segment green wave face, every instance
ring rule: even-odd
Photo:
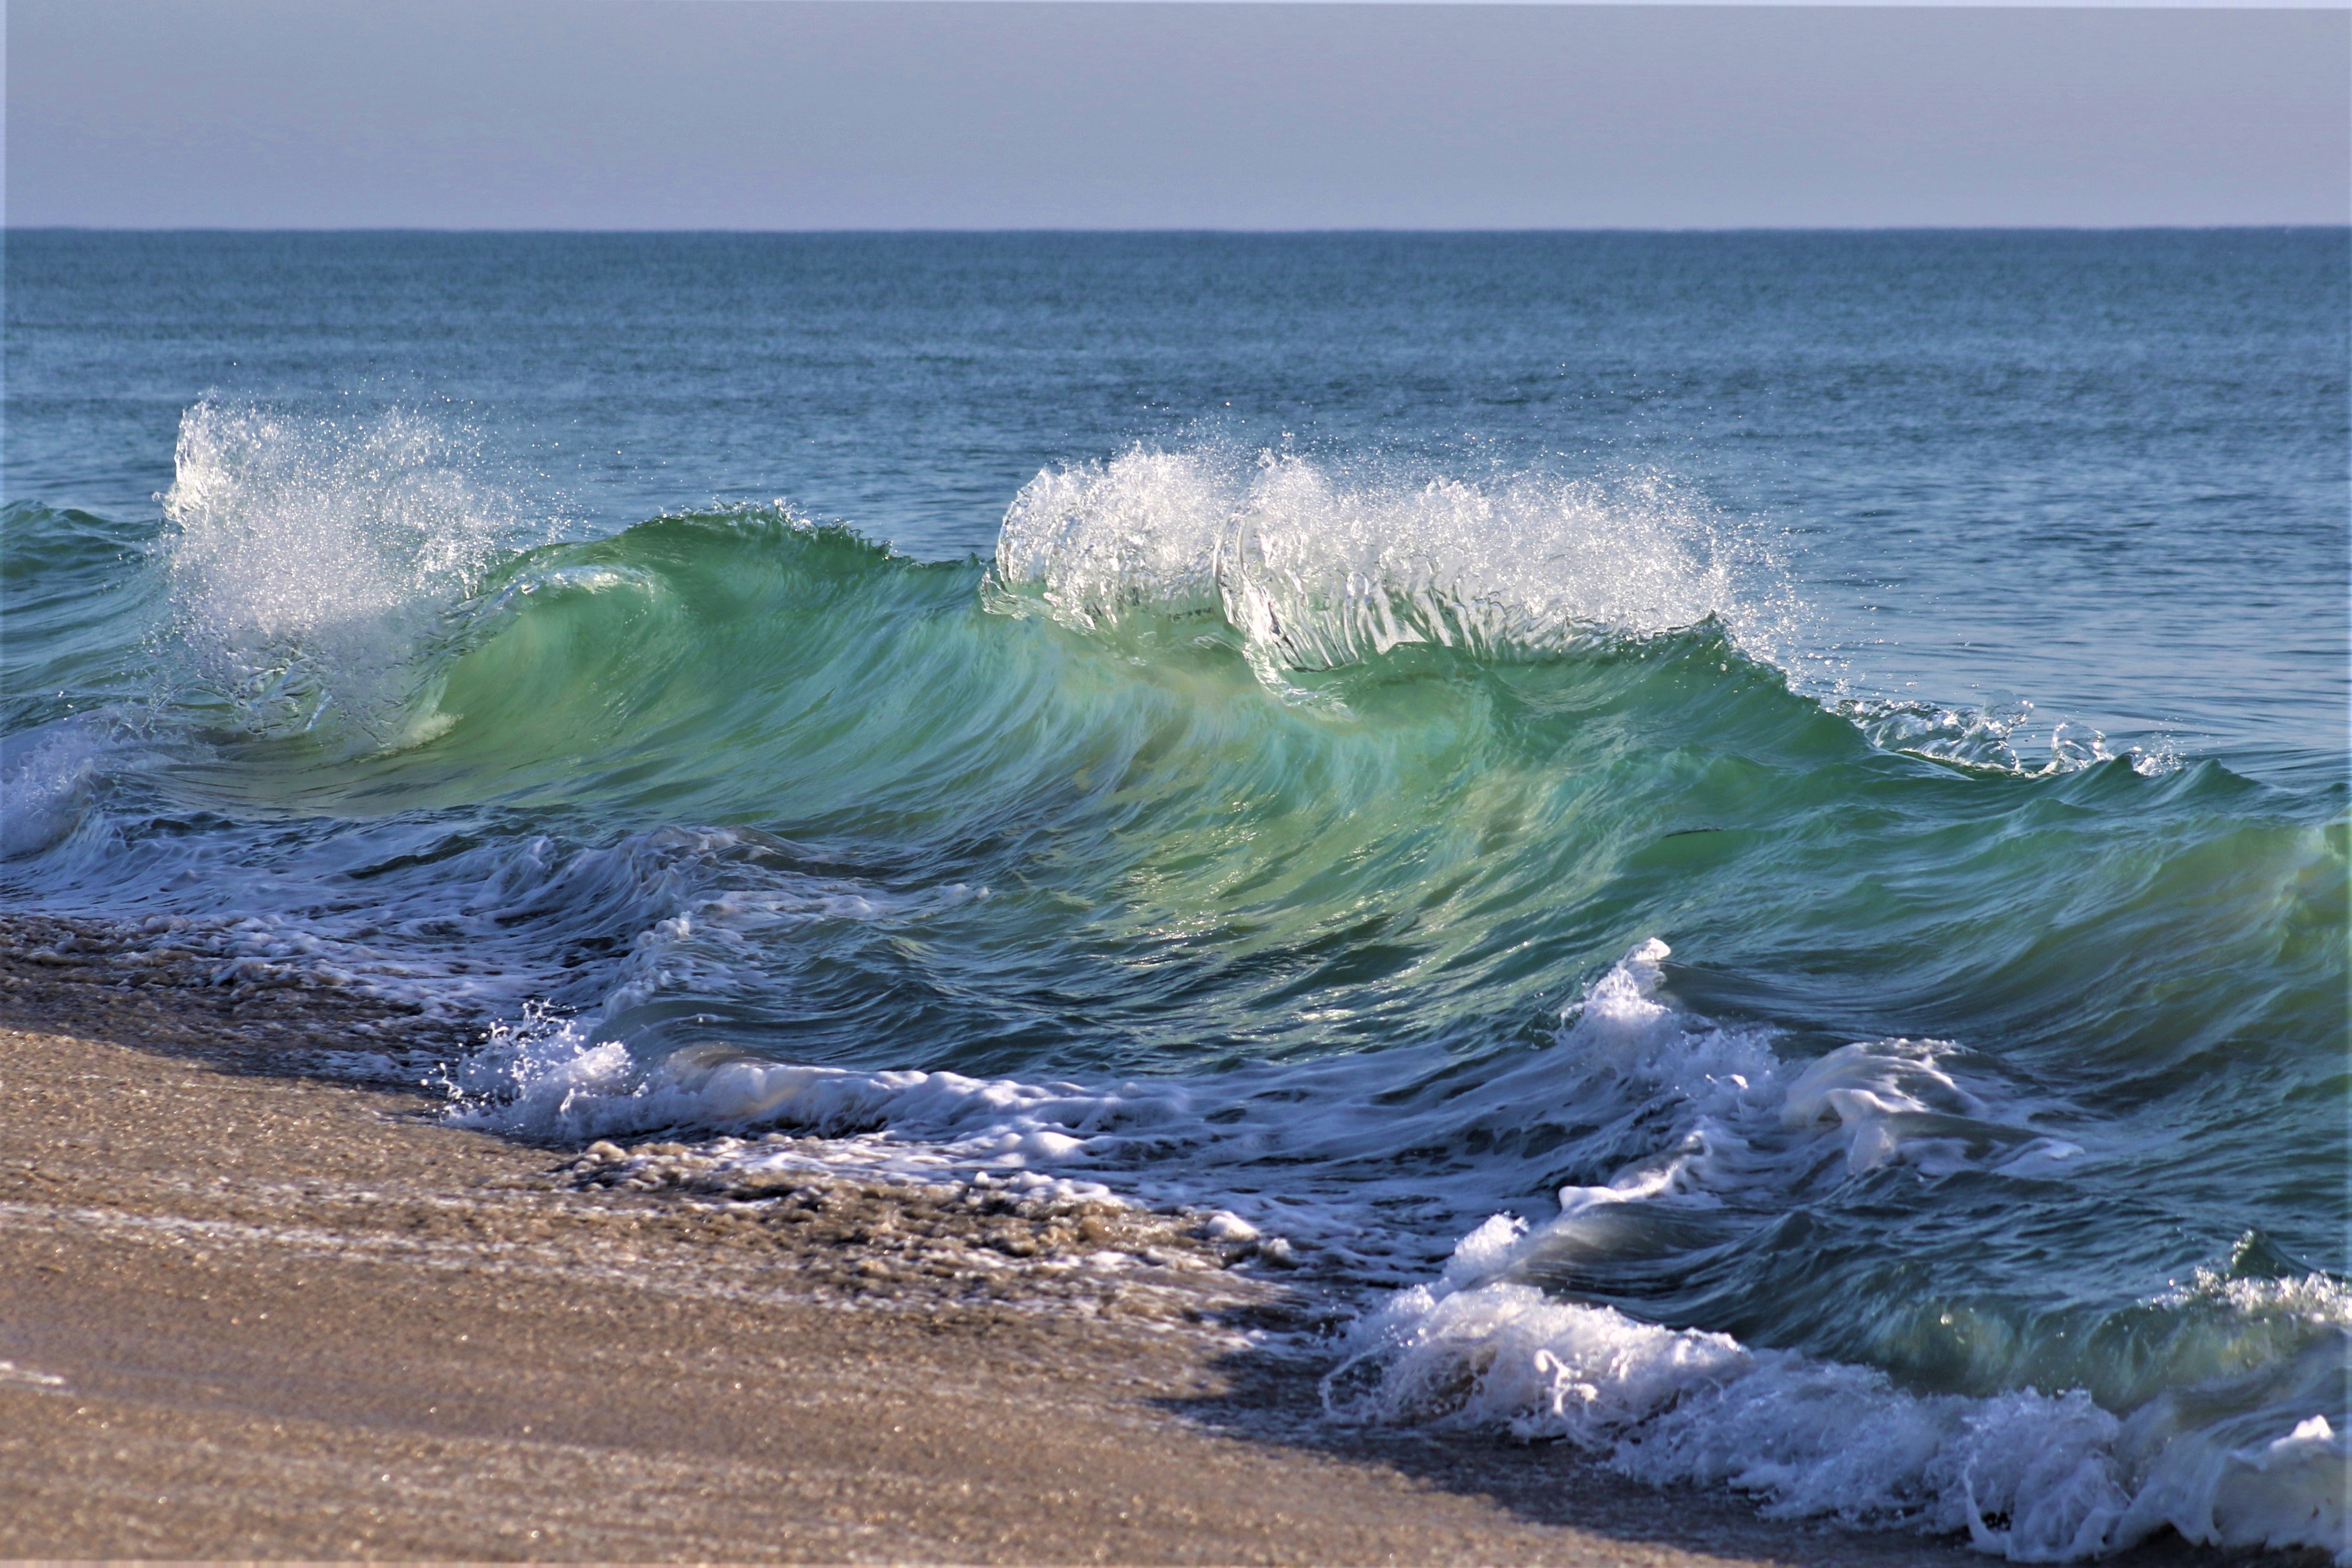
[[[262,693],[159,677],[152,588],[121,588],[120,614],[75,616],[82,574],[111,574],[134,549],[91,518],[12,511],[14,689],[110,667],[121,689],[162,683],[215,744],[174,768],[173,789],[218,812],[464,818],[593,839],[688,824],[744,828],[907,884],[987,887],[988,909],[922,954],[919,985],[898,966],[836,979],[858,1024],[836,1032],[793,1008],[793,1049],[826,1058],[1029,1069],[1056,1062],[1129,1071],[1434,1041],[1461,1051],[1524,1039],[1632,942],[1664,934],[1676,947],[1678,992],[1698,1009],[1756,1018],[1819,1042],[1861,1034],[1952,1037],[2048,1077],[2052,1088],[2133,1096],[2193,1079],[2201,1062],[2305,1059],[2336,1041],[2346,879],[2342,797],[2276,791],[2208,763],[2147,773],[2128,758],[2041,775],[1887,751],[1748,651],[1724,616],[1632,629],[1570,613],[1505,637],[1439,638],[1481,613],[1475,583],[1375,584],[1356,570],[1239,581],[1231,551],[1193,550],[1201,587],[1120,569],[1058,597],[1005,548],[997,563],[921,563],[772,510],[661,518],[597,542],[541,546],[499,560],[430,624],[404,621],[373,683],[283,659]],[[978,1030],[937,1030],[940,1007],[1003,1014]],[[373,708],[314,700],[317,689],[386,692]],[[1357,632],[1373,622],[1409,629],[1383,648]]]
[[[772,510],[661,518],[604,541],[530,549],[499,563],[402,653],[396,698],[366,713],[244,702],[245,726],[181,782],[223,811],[499,812],[621,832],[683,824],[738,825],[877,863],[899,878],[986,884],[992,895],[969,984],[1065,993],[1097,1065],[1176,1065],[1198,1052],[1311,1053],[1417,1040],[1519,1038],[1631,942],[1659,933],[1675,942],[1690,1000],[1821,1033],[1949,1034],[2095,1080],[2171,1070],[2256,1034],[2323,1042],[2339,984],[2345,861],[2340,803],[2278,792],[2203,763],[2147,777],[2126,758],[2042,776],[1888,752],[1747,652],[1722,621],[1471,648],[1408,641],[1322,668],[1276,669],[1215,604],[1137,601],[1116,624],[1076,626],[979,563],[921,563]],[[125,550],[74,514],[58,514],[58,603],[70,604],[77,551],[110,571]],[[87,645],[86,628],[51,642],[45,673],[132,657]],[[844,1050],[877,1061],[904,1047],[869,1034]],[[226,717],[218,693],[198,693],[192,710]]]
[[[878,857],[901,874],[990,885],[990,965],[1024,963],[1087,990],[1088,1019],[1154,1049],[1329,1050],[1468,1030],[1509,1038],[1635,939],[1673,937],[1694,998],[1824,1032],[1959,1033],[2078,1063],[2088,1078],[2170,1070],[2263,1019],[2290,1037],[2331,1007],[2343,893],[2343,826],[2331,804],[2291,796],[2202,763],[2148,777],[2123,759],[2042,777],[1883,752],[1712,623],[1505,658],[1420,643],[1267,684],[1234,626],[1203,610],[1085,632],[1024,613],[973,563],[916,564],[838,531],[756,514],[665,519],[597,544],[547,548],[507,563],[454,618],[394,751],[344,753],[337,788],[383,811],[485,805],[535,812],[590,811],[616,824],[729,823]],[[2184,984],[2188,955],[2199,973],[2264,976],[2261,986]],[[249,778],[306,775],[255,757]]]
[[[646,1071],[668,1059],[803,1063],[1039,1081],[1147,1078],[1188,1085],[1183,1118],[1115,1110],[1098,1127],[1249,1190],[1372,1191],[1387,1221],[1455,1235],[1478,1201],[1628,1180],[1672,1132],[1685,1160],[1732,1169],[1697,1206],[1618,1205],[1551,1231],[1510,1266],[1513,1281],[1973,1395],[2074,1387],[2129,1411],[2186,1385],[2323,1359],[2346,1325],[2320,1265],[2339,1259],[2347,866],[2344,795],[2275,789],[2205,761],[2165,769],[2128,757],[2038,772],[1888,749],[1761,657],[1730,615],[1648,626],[1620,605],[1497,616],[1476,583],[1412,562],[1328,571],[1225,539],[1184,556],[1181,582],[1127,560],[1079,584],[1018,559],[925,563],[772,510],[659,518],[596,542],[542,545],[498,559],[449,606],[320,658],[298,642],[238,687],[177,667],[160,591],[134,591],[110,645],[68,611],[74,581],[122,554],[91,519],[12,512],[11,530],[55,536],[17,584],[19,670],[116,669],[115,684],[159,694],[142,742],[162,755],[109,782],[118,837],[66,866],[146,867],[205,821],[253,846],[333,823],[297,855],[386,931],[555,956],[551,994],[591,1011]],[[1679,1067],[1595,1059],[1560,1023],[1631,948],[1662,936],[1674,949],[1658,996],[1767,1053],[1717,1063],[1683,1034]],[[1676,1108],[1766,1077],[1840,1060],[1870,1047],[1901,1159],[1809,1151],[1837,1116],[1679,1125]],[[2034,1139],[2074,1153],[2044,1173],[2003,1163]],[[2158,1303],[2147,1284],[2203,1268],[2210,1283]]]
[[[1118,626],[1071,628],[978,563],[924,564],[772,511],[650,521],[605,542],[538,549],[502,563],[439,626],[405,703],[360,725],[240,742],[202,777],[218,809],[493,816],[589,839],[694,822],[766,834],[773,865],[839,865],[903,889],[962,883],[989,896],[904,943],[845,935],[836,955],[798,929],[730,937],[780,987],[700,997],[690,1013],[724,1018],[733,1046],[799,1060],[1003,1072],[1200,1072],[1207,1064],[1426,1045],[1467,1057],[1524,1047],[1629,942],[1665,935],[1688,1006],[1779,1026],[1805,1052],[1862,1036],[1954,1038],[2088,1112],[2145,1100],[2221,1122],[2247,1081],[2306,1088],[2328,1054],[2343,991],[2345,853],[2340,803],[2290,796],[2206,763],[2146,776],[2126,759],[2042,776],[1887,752],[1740,647],[1722,623],[1478,652],[1422,641],[1268,680],[1245,633],[1209,605],[1131,606]],[[634,1037],[650,1054],[677,1042],[667,1001]]]
[[[446,1023],[451,1119],[558,1145],[677,1137],[734,1171],[778,1150],[916,1179],[1100,1184],[1136,1201],[1223,1210],[1290,1248],[1285,1279],[1353,1316],[1324,1393],[1336,1413],[1571,1441],[1639,1477],[1753,1489],[1778,1512],[1928,1525],[2021,1561],[2094,1558],[2168,1524],[2196,1541],[2352,1548],[2352,1335],[2345,503],[2347,232],[1219,236],[11,235],[6,493],[0,513],[0,903],[130,921],[245,976],[371,986]]]

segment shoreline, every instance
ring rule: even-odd
[[[447,1026],[394,1002],[289,977],[214,986],[219,965],[106,923],[0,916],[0,1556],[1034,1562],[1472,1562],[1908,1565],[1985,1561],[1955,1542],[1762,1519],[1734,1495],[1649,1489],[1559,1447],[1336,1429],[1322,1421],[1301,1328],[1313,1300],[1175,1217],[1129,1208],[862,1183],[800,1173],[774,1191],[707,1190],[658,1142],[593,1156],[442,1125],[434,1099],[390,1081],[397,1063],[455,1048]],[[2166,1539],[2108,1562],[2179,1564],[2247,1561]]]

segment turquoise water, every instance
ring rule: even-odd
[[[1328,1387],[1336,1416],[1507,1428],[1591,1447],[1635,1475],[1738,1485],[1776,1509],[1958,1530],[2013,1556],[2087,1554],[2168,1525],[2199,1539],[2346,1546],[2346,236],[2342,234],[1393,237],[9,237],[2,898],[203,931],[227,961],[313,964],[499,1030],[453,1074],[458,1115],[544,1137],[806,1127],[982,1173],[1232,1208],[1367,1307]]]

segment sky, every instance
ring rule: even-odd
[[[1494,228],[2340,224],[2352,217],[2352,10],[1056,3],[877,0],[11,0],[6,8],[5,220],[12,226],[678,229],[1010,228]]]

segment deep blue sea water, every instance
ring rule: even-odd
[[[2192,232],[1413,236],[576,236],[9,234],[0,622],[0,900],[148,921],[245,964],[309,965],[501,1028],[454,1073],[455,1114],[545,1138],[813,1127],[855,1154],[1229,1208],[1358,1292],[1392,1290],[1336,1352],[1334,1414],[1564,1436],[1643,1477],[1739,1485],[1778,1510],[1956,1529],[2011,1555],[2084,1555],[2168,1525],[2201,1540],[2346,1544],[2347,479],[2352,247],[2344,230]]]

